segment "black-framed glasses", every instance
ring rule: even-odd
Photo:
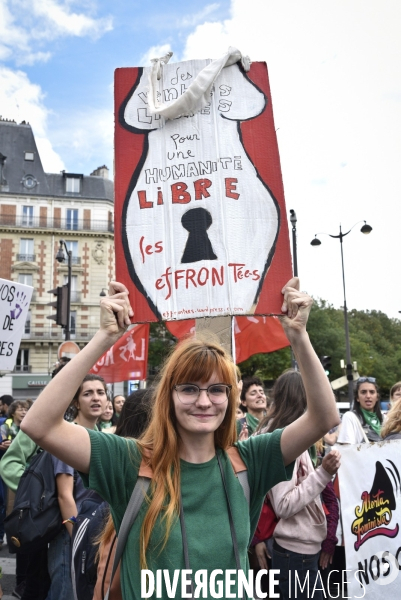
[[[174,389],[177,393],[178,399],[184,404],[191,404],[197,401],[201,391],[206,391],[209,399],[212,403],[217,404],[223,403],[229,396],[232,386],[227,384],[219,383],[212,384],[205,388],[200,388],[198,385],[190,383],[186,383],[182,384],[174,385]]]
[[[357,383],[362,383],[367,382],[372,383],[376,383],[376,378],[374,377],[360,377],[359,379],[358,377]]]

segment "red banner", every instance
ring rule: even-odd
[[[195,333],[195,319],[188,319],[190,320],[174,321],[166,322],[165,324],[170,333],[176,337],[176,338],[181,339],[187,335]]]
[[[236,355],[235,359],[237,364],[246,360],[251,356],[258,353],[267,353],[275,351],[290,345],[279,320],[277,317],[234,317],[234,325],[235,345]],[[169,331],[176,337],[180,339],[189,334],[195,333],[195,319],[190,320],[167,322],[166,325]]]
[[[147,373],[148,350],[149,338],[149,324],[143,324],[134,326],[99,359],[90,372],[101,376],[108,383],[113,383],[131,380],[145,380]]]
[[[258,353],[266,353],[273,352],[285,347],[291,346],[285,334],[279,319],[276,317],[234,317],[234,327],[236,354],[235,360],[237,364],[246,360],[251,356]]]

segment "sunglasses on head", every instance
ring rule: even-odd
[[[360,377],[357,381],[357,383],[363,383],[365,382],[374,383],[376,382],[376,378],[374,377]]]

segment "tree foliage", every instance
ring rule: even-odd
[[[379,386],[384,394],[388,394],[389,390],[393,384],[401,379],[401,321],[397,319],[392,319],[380,311],[366,311],[350,310],[348,314],[351,354],[352,361],[356,361],[358,370],[361,375],[372,376],[376,377]],[[313,345],[318,355],[330,355],[332,359],[332,371],[330,379],[336,379],[344,374],[340,365],[341,358],[346,362],[346,354],[344,316],[343,310],[334,308],[323,300],[319,300],[313,305],[308,325],[309,334]]]
[[[163,322],[150,323],[150,334],[148,358],[148,375],[151,379],[156,375],[165,360],[176,342],[176,338],[169,332]]]
[[[361,375],[375,376],[384,396],[388,393],[394,383],[401,380],[401,320],[392,319],[380,311],[364,311],[350,310],[348,314],[351,352],[352,361],[357,361],[358,370]],[[340,365],[341,360],[346,361],[344,314],[342,309],[336,309],[324,300],[316,300],[312,308],[308,324],[310,338],[318,356],[332,356],[332,369],[330,375],[331,381],[345,374]],[[276,352],[265,354],[256,354],[239,365],[243,376],[257,375],[264,380],[275,380],[283,371],[291,366],[291,348],[285,348]],[[149,348],[149,364],[151,374],[157,372],[176,340],[167,330],[163,323],[151,323],[151,342]]]
[[[348,314],[351,354],[352,362],[357,361],[358,372],[362,375],[375,376],[383,394],[387,395],[392,385],[397,381],[401,381],[401,321],[397,319],[392,319],[380,311],[366,311],[350,310]],[[346,353],[344,315],[343,309],[336,309],[324,300],[316,300],[312,308],[308,323],[308,331],[313,346],[318,356],[332,356],[332,367],[330,375],[331,380],[337,379],[345,374],[341,366],[341,360],[346,361]],[[291,350],[287,348],[274,353],[254,355],[239,365],[242,373],[246,376],[255,374],[266,380],[276,379],[282,371],[291,366]]]

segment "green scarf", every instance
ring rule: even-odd
[[[113,426],[112,421],[105,422],[101,421],[98,425],[100,429],[101,430],[111,428]]]
[[[381,424],[379,419],[376,414],[376,413],[369,411],[366,410],[361,407],[360,407],[363,417],[366,423],[379,435],[380,435],[381,428]]]
[[[246,419],[248,427],[248,430],[249,436],[253,434],[259,424],[259,420],[248,412],[246,414]]]

